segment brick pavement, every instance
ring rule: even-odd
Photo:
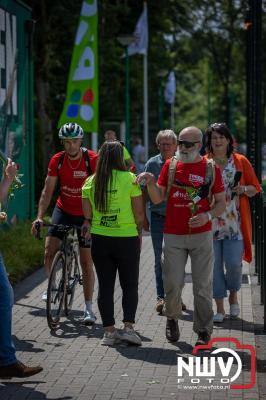
[[[141,257],[139,295],[139,304],[136,323],[136,328],[142,339],[142,347],[137,347],[121,344],[114,347],[105,347],[100,345],[100,339],[103,334],[99,313],[95,302],[95,310],[98,316],[97,322],[93,328],[84,327],[79,320],[82,314],[83,300],[81,287],[76,293],[72,316],[68,319],[63,319],[61,330],[52,335],[47,326],[44,305],[40,298],[46,285],[43,270],[39,270],[15,287],[16,303],[14,307],[14,334],[19,359],[28,364],[41,364],[44,368],[42,374],[26,379],[1,380],[0,385],[0,400],[82,400],[157,399],[196,400],[243,399],[254,400],[266,398],[265,381],[265,337],[258,328],[259,323],[254,322],[254,311],[252,307],[252,296],[248,266],[244,266],[244,280],[239,298],[241,305],[241,318],[233,321],[228,319],[221,325],[215,325],[213,337],[233,337],[246,344],[255,344],[255,333],[261,332],[257,342],[260,360],[257,376],[259,384],[248,390],[215,390],[203,389],[191,390],[178,388],[177,379],[177,354],[189,356],[197,337],[192,331],[192,323],[193,301],[190,269],[188,264],[183,299],[188,309],[179,324],[181,333],[180,341],[176,344],[170,344],[165,339],[165,317],[157,315],[154,310],[155,300],[155,287],[153,269],[153,255],[150,236],[143,237],[143,248]],[[121,289],[116,285],[115,298],[115,306],[117,323],[118,327],[121,320]],[[250,379],[250,357],[245,354],[241,376],[245,384]],[[257,318],[263,316],[257,312]],[[239,350],[238,355],[244,354]]]

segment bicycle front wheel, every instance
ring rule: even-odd
[[[79,259],[77,251],[75,249],[72,254],[70,262],[67,269],[67,282],[66,286],[65,305],[65,315],[68,316],[71,310],[75,292],[76,286],[80,281],[80,276]]]
[[[60,318],[64,302],[66,287],[66,276],[65,256],[62,251],[58,251],[55,256],[52,264],[51,271],[48,284],[47,297],[46,309],[47,313],[47,318],[48,326],[53,330],[57,328]]]

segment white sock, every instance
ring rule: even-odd
[[[91,312],[92,310],[92,301],[85,301],[85,309]]]

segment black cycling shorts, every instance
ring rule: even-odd
[[[84,221],[84,217],[82,216],[76,216],[66,213],[61,209],[59,207],[55,206],[52,216],[52,220],[51,223],[53,224],[74,225],[79,226],[81,227]],[[82,248],[90,248],[91,246],[91,240],[88,240],[84,238],[81,234],[80,230],[78,228],[77,233],[79,245]],[[59,231],[56,227],[49,227],[47,235],[48,236],[56,237],[62,240],[64,236],[64,232]]]

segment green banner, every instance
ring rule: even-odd
[[[68,122],[73,122],[77,123],[83,128],[85,132],[98,132],[98,52],[97,27],[98,23],[97,6],[97,0],[84,0],[82,6],[80,20],[76,35],[69,76],[68,81],[67,94],[63,111],[59,120],[58,127]]]

